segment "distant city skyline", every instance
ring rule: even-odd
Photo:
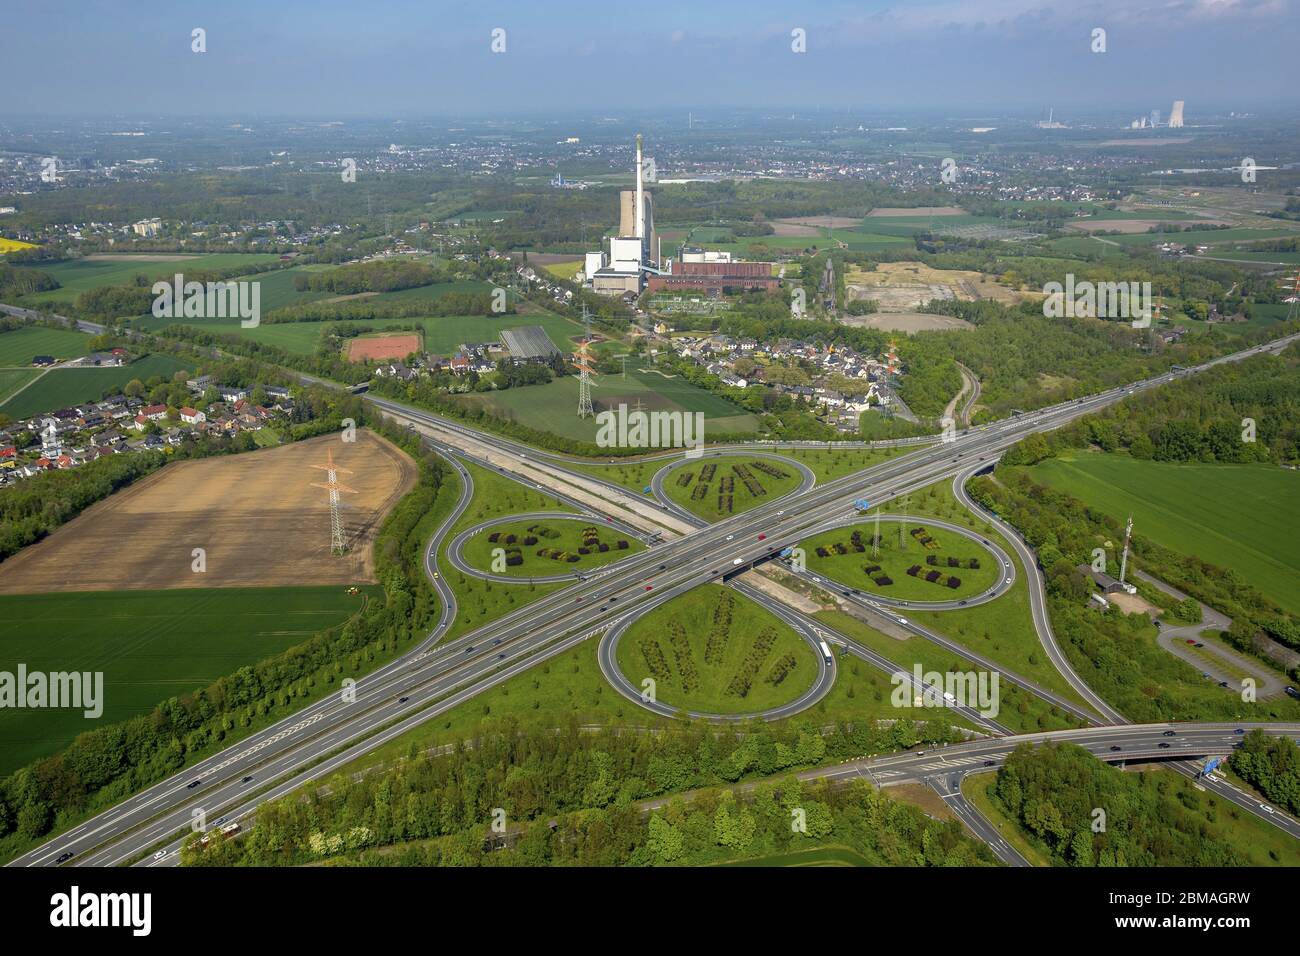
[[[183,5],[161,0],[10,0],[0,44],[10,98],[0,111],[12,114],[250,116],[520,115],[739,108],[818,110],[1046,111],[1167,110],[1176,99],[1187,101],[1189,126],[1199,112],[1295,107],[1298,99],[1280,80],[1300,37],[1295,0],[1094,0],[1080,4],[1053,0],[830,0],[804,5],[755,0],[702,4],[673,0],[624,8],[587,0],[558,3],[296,0],[271,5],[245,0]],[[190,52],[193,28],[206,30],[206,53]],[[1093,52],[1097,28],[1105,30],[1105,52]]]

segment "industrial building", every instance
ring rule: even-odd
[[[522,364],[529,362],[540,363],[550,362],[560,351],[554,344],[541,326],[527,326],[502,331],[500,335],[503,346],[509,353],[513,363]]]

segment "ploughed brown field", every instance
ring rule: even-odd
[[[416,465],[401,450],[366,430],[358,430],[355,442],[343,442],[338,434],[232,456],[170,463],[150,476],[96,504],[46,538],[0,564],[0,593],[252,586],[356,584],[375,582],[372,549],[374,536],[385,515],[416,482]],[[331,555],[328,492],[312,484],[327,482],[326,473],[311,466],[325,463],[329,451],[339,469],[338,480],[358,493],[342,495],[344,532],[350,550],[342,557]],[[206,550],[206,572],[192,571],[195,548]]]
[[[348,358],[353,361],[403,359],[412,352],[419,352],[421,348],[421,339],[418,333],[361,337],[352,339],[349,344]]]

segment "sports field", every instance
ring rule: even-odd
[[[1049,459],[1028,469],[1035,479],[1060,489],[1121,521],[1132,513],[1135,532],[1166,547],[1235,571],[1274,601],[1294,614],[1300,614],[1300,525],[1300,473],[1266,465],[1165,463],[1137,460],[1121,454],[1082,454],[1068,458]]]
[[[174,462],[89,508],[79,516],[0,565],[0,594],[172,588],[246,587],[367,583],[375,581],[371,543],[382,518],[415,481],[415,465],[402,451],[363,429],[351,443],[335,435],[224,457]],[[314,485],[324,480],[328,452],[340,470],[339,481],[357,492],[343,494],[342,521],[350,551],[341,557],[330,554],[330,521],[326,491]],[[193,549],[204,549],[206,569],[195,571]]]
[[[999,564],[994,555],[975,541],[950,530],[927,525],[923,518],[902,522],[881,521],[878,531],[874,521],[865,521],[821,534],[799,543],[806,553],[807,568],[852,588],[894,599],[922,602],[957,600],[981,593],[994,583],[1000,571]],[[873,556],[872,540],[878,533],[880,540]],[[949,577],[960,581],[957,587],[948,587]],[[960,567],[950,567],[948,558],[956,558]],[[907,574],[911,568],[919,568],[916,575]],[[918,528],[922,529],[920,536],[911,533]],[[934,582],[926,578],[935,573]],[[971,568],[972,559],[978,566]]]
[[[119,591],[0,596],[0,616],[7,624],[0,632],[0,670],[15,673],[20,662],[30,671],[87,671],[103,673],[103,714],[97,719],[86,719],[82,710],[0,710],[0,776],[68,744],[79,733],[149,711],[156,703],[194,690],[223,675],[295,645],[320,630],[334,626],[359,609],[364,600],[383,597],[378,587],[366,587],[362,596],[349,596],[342,586],[147,591]]]
[[[88,335],[80,332],[34,325],[0,333],[0,367],[30,366],[35,355],[48,355],[58,359],[67,359],[87,354]]]
[[[652,368],[640,368],[629,360],[626,377],[619,373],[594,377],[591,395],[595,411],[610,410],[616,413],[619,404],[626,404],[630,413],[640,400],[645,411],[675,411],[702,412],[705,416],[705,441],[712,434],[735,432],[752,433],[759,429],[759,419],[718,396],[692,385],[682,377]],[[468,400],[485,404],[498,414],[529,426],[579,440],[595,441],[599,426],[594,418],[579,419],[576,413],[578,401],[578,377],[568,375],[544,385],[528,386],[466,396]],[[529,323],[540,317],[526,316]]]
[[[644,545],[637,539],[617,532],[602,523],[597,523],[588,518],[529,520],[492,526],[466,541],[462,552],[464,559],[471,567],[524,579],[590,570],[630,556],[644,550]],[[501,568],[493,567],[494,557],[500,557],[507,565]],[[494,556],[498,548],[503,553]]]
[[[801,478],[796,469],[782,461],[756,455],[743,457],[733,456],[706,457],[675,469],[666,476],[663,487],[669,498],[705,520],[716,521],[772,501],[789,493],[799,486]]]
[[[654,678],[658,702],[683,709],[717,714],[757,712],[794,701],[811,687],[818,671],[813,651],[789,627],[757,603],[721,585],[702,585],[643,616],[622,635],[617,650],[617,662],[624,675],[639,689],[647,677]]]
[[[122,367],[53,369],[48,371],[40,379],[0,406],[0,412],[16,420],[101,398],[107,393],[116,392],[133,379],[145,381],[156,375],[166,379],[187,366],[169,355],[154,354]]]
[[[366,336],[354,338],[349,341],[347,353],[349,360],[356,362],[401,359],[412,353],[421,352],[421,336],[417,333],[403,334]]]

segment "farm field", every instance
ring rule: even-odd
[[[343,586],[205,589],[180,591],[104,591],[0,596],[0,616],[9,624],[0,638],[0,669],[13,673],[20,662],[31,672],[74,671],[103,672],[103,714],[97,719],[86,719],[83,710],[0,710],[0,776],[65,746],[81,732],[144,713],[163,700],[196,690],[217,678],[279,652],[347,619],[372,597],[382,600],[381,589],[367,587],[363,595],[348,596]]]
[[[920,602],[957,600],[982,593],[996,582],[1001,570],[996,557],[979,543],[945,528],[928,526],[922,517],[902,522],[881,520],[878,531],[873,521],[864,521],[820,534],[799,543],[806,552],[807,570],[823,575],[846,586],[892,599]],[[878,532],[881,539],[878,556],[872,557],[872,540]],[[960,566],[955,568],[948,565],[948,558],[958,559]],[[960,582],[954,589],[946,583],[954,577]],[[933,583],[925,578],[935,571],[939,575]],[[913,567],[920,568],[916,576],[907,573]],[[930,565],[927,560],[933,556],[938,563]],[[924,529],[921,535],[911,533],[918,528]],[[868,574],[867,568],[877,568]]]
[[[11,395],[41,374],[41,370],[35,369],[13,368],[0,368],[0,403],[4,402]]]
[[[161,254],[157,255],[94,255],[68,261],[21,268],[33,268],[53,276],[60,284],[60,288],[23,297],[22,305],[32,307],[73,301],[82,292],[95,287],[130,284],[136,275],[146,275],[151,282],[170,278],[178,272],[215,270],[262,264],[279,260],[276,254],[215,253],[196,255]]]
[[[1289,612],[1300,615],[1300,592],[1295,585],[1300,576],[1300,511],[1283,503],[1300,501],[1300,473],[1266,465],[1164,463],[1138,460],[1122,454],[1081,454],[1073,457],[1050,459],[1027,469],[1035,480],[1064,491],[1121,521],[1132,513],[1135,532],[1166,547],[1232,569]]]
[[[361,336],[348,340],[347,356],[350,360],[356,362],[390,360],[400,360],[412,353],[419,353],[422,349],[421,337],[419,333],[407,333],[403,334],[382,334]]]
[[[708,584],[694,589],[639,618],[621,637],[616,655],[621,671],[638,688],[647,676],[656,680],[657,701],[674,707],[709,713],[744,713],[760,711],[791,702],[807,691],[818,674],[814,653],[788,626],[755,602],[719,585]]]
[[[173,588],[254,587],[293,585],[346,585],[374,582],[372,541],[383,516],[415,482],[415,465],[403,452],[363,429],[350,444],[331,434],[297,443],[225,457],[175,462],[96,504],[45,538],[0,564],[0,594]],[[343,529],[352,549],[342,558],[331,555],[327,492],[312,485],[322,480],[327,451],[332,453],[342,481],[358,492],[344,495]],[[192,570],[193,548],[206,549],[206,572]]]
[[[48,371],[37,381],[0,405],[0,412],[16,420],[26,418],[42,412],[52,411],[82,402],[100,399],[106,393],[120,391],[124,385],[134,379],[146,380],[157,375],[167,379],[186,365],[168,355],[153,354],[122,367],[54,369]]]
[[[683,378],[651,368],[642,369],[629,362],[626,379],[621,374],[603,375],[593,378],[592,399],[595,411],[616,410],[619,404],[626,404],[631,412],[639,399],[646,411],[704,412],[706,441],[710,434],[757,432],[760,423],[756,417],[718,396],[692,385]],[[544,385],[528,386],[466,396],[466,401],[481,403],[500,415],[526,425],[578,440],[595,441],[599,426],[594,418],[579,419],[576,414],[578,395],[578,376],[568,375]],[[529,324],[539,317],[525,316],[526,321],[518,324]]]
[[[1229,242],[1244,242],[1294,237],[1299,232],[1295,229],[1253,229],[1238,228],[1230,229],[1199,230],[1173,233],[1145,233],[1105,237],[1124,245],[1134,245],[1153,244],[1166,241],[1181,244],[1207,244],[1212,247]],[[1211,254],[1218,255],[1212,248]]]
[[[59,329],[36,325],[31,325],[0,334],[0,367],[30,366],[33,357],[37,355],[48,355],[61,360],[85,355],[88,351],[87,344],[90,338],[87,334],[67,329]]]
[[[467,564],[482,571],[493,571],[526,580],[531,577],[546,577],[571,572],[581,572],[604,566],[644,550],[644,544],[634,537],[628,537],[588,518],[575,517],[574,520],[559,519],[529,520],[493,526],[469,539],[461,551]],[[507,566],[499,571],[492,566],[496,549],[503,550]],[[570,555],[578,560],[569,562]]]
[[[707,457],[679,467],[667,475],[663,486],[670,499],[700,517],[712,522],[772,501],[796,489],[800,483],[800,475],[794,468],[782,461],[755,455],[742,457],[732,456]],[[748,486],[745,477],[754,483],[754,491]],[[770,468],[778,474],[767,473],[762,468]]]
[[[28,249],[35,248],[35,245],[27,242],[0,237],[0,255],[10,252]]]

